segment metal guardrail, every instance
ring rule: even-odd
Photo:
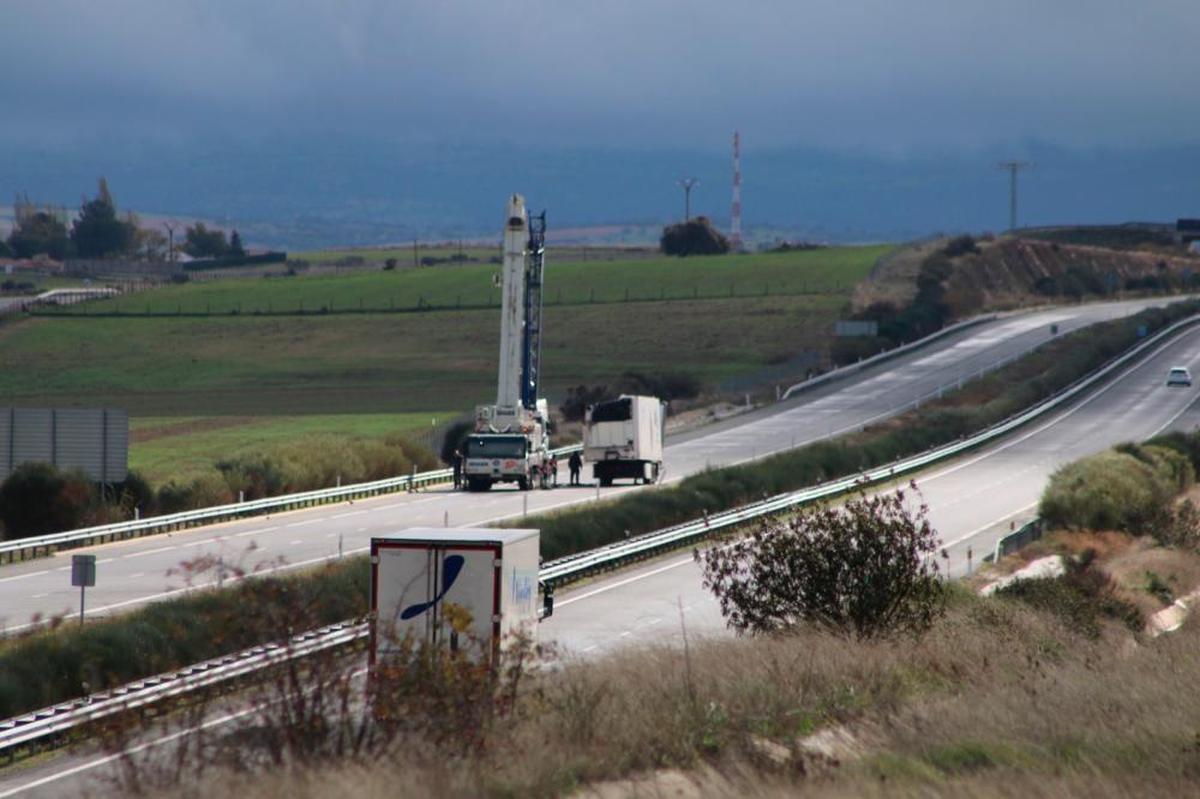
[[[588,552],[559,559],[544,565],[539,575],[540,582],[551,587],[586,574],[611,568],[664,550],[678,547],[708,535],[713,531],[793,508],[806,503],[839,495],[859,486],[879,483],[963,453],[995,440],[1023,425],[1065,404],[1087,389],[1176,332],[1200,322],[1199,314],[1172,324],[1036,405],[968,438],[856,475],[769,498],[762,501],[666,529],[649,533]]]
[[[719,530],[791,509],[809,502],[842,494],[861,486],[882,482],[988,443],[1061,406],[1174,333],[1200,322],[1200,314],[1172,324],[1039,404],[967,439],[853,476],[777,496],[762,501],[544,564],[539,572],[539,582],[550,590],[571,580],[684,545]],[[292,637],[286,644],[268,644],[117,688],[0,722],[0,753],[63,734],[75,728],[127,710],[142,707],[222,682],[239,678],[283,662],[361,640],[368,635],[367,623],[353,620]],[[996,552],[985,560],[996,558],[1041,535],[1041,519],[1036,519],[997,542]]]
[[[1003,557],[1016,551],[1035,541],[1040,539],[1045,531],[1045,522],[1040,517],[1036,517],[1014,531],[1004,536],[997,541],[994,551],[983,558],[984,562],[997,562]]]
[[[163,674],[135,681],[119,687],[8,719],[0,722],[0,753],[8,752],[11,758],[17,748],[60,736],[73,730],[131,710],[136,710],[224,682],[234,680],[276,665],[334,648],[351,644],[368,636],[366,622],[352,621],[337,624],[299,634],[282,643],[265,644]]]
[[[190,527],[201,523],[208,524],[245,517],[401,491],[413,491],[426,486],[444,483],[452,480],[452,469],[447,468],[409,475],[218,506],[75,530],[0,543],[0,562],[8,562],[60,549],[104,543]],[[553,454],[560,456],[582,449],[580,444],[552,450]]]
[[[849,376],[869,367],[921,348],[960,331],[999,318],[1000,314],[989,314],[976,317],[951,325],[919,339],[885,351],[845,366],[837,368],[791,386],[782,393],[781,400],[789,399],[794,393],[799,393]]]

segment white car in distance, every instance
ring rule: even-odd
[[[1190,387],[1192,384],[1192,378],[1188,369],[1183,367],[1174,367],[1169,372],[1166,383],[1167,386],[1181,386]]]

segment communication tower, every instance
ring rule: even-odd
[[[733,136],[733,168],[732,201],[730,233],[730,247],[733,252],[739,252],[742,248],[741,219],[741,182],[740,159],[740,134],[736,130]]]

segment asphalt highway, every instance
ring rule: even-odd
[[[1188,429],[1200,423],[1200,388],[1166,388],[1167,369],[1183,365],[1200,374],[1200,329],[1174,339],[1085,398],[991,446],[916,476],[933,522],[946,543],[952,577],[967,571],[967,548],[972,548],[974,565],[1010,527],[1034,515],[1036,501],[1049,475],[1061,464],[1124,440],[1141,440],[1167,429]],[[889,398],[897,409],[962,368],[960,358],[947,354],[959,348],[977,363],[1004,356],[1015,347],[1032,346],[1045,331],[1045,318],[1021,317],[1032,326],[1012,327],[1012,319],[894,362],[856,379],[776,408],[777,413],[760,412],[710,430],[681,437],[670,448],[672,476],[718,452],[726,463],[765,454],[772,444],[786,449],[795,430],[798,444],[822,434],[819,426],[855,425],[853,415],[832,423],[833,409],[820,416],[812,408],[844,408],[871,395],[884,404],[863,403],[859,414],[880,413]],[[728,635],[712,597],[701,587],[699,570],[690,554],[676,554],[578,586],[560,595],[554,616],[541,624],[540,637],[557,645],[566,656],[593,656],[631,642],[673,645],[688,636]],[[307,511],[98,548],[102,564],[149,563],[159,554],[178,561],[190,553],[245,551],[247,540],[266,542],[242,557],[270,559],[262,549],[292,535],[285,548],[307,540],[325,541],[325,551],[306,549],[304,559],[287,561],[291,565],[329,557],[330,535],[346,535],[346,550],[357,549],[374,532],[428,523],[429,514],[461,509],[453,501],[481,501],[479,514],[518,515],[522,496],[513,491],[482,496],[432,492]],[[0,773],[0,796],[74,796],[110,764],[80,753]],[[48,575],[62,575],[60,559],[49,559],[0,571],[0,597],[16,598]],[[588,499],[595,488],[529,493],[530,511],[547,506]],[[104,599],[129,606],[152,599],[135,583],[155,580],[147,572],[125,578],[135,584]],[[717,442],[742,441],[742,448],[729,445],[708,450],[699,445],[711,436]],[[326,526],[345,518],[355,529],[354,537]],[[159,590],[178,590],[171,580],[157,576]],[[1084,321],[1070,317],[1058,321],[1062,330]],[[787,426],[778,421],[789,414],[795,417]]]
[[[1010,529],[1036,516],[1036,505],[1049,477],[1060,466],[1118,443],[1144,440],[1167,430],[1191,430],[1200,424],[1200,387],[1166,387],[1165,382],[1169,368],[1181,365],[1200,373],[1200,329],[1194,329],[1172,340],[1084,399],[1042,420],[1036,421],[998,443],[914,476],[949,558],[941,563],[956,578],[979,566],[982,559]],[[682,635],[716,635],[725,629],[714,599],[702,588],[700,569],[687,554],[667,556],[647,565],[565,594],[557,603],[555,616],[543,623],[540,634],[558,642],[571,652],[590,653],[611,649],[629,640],[678,643]]]
[[[414,526],[472,527],[642,489],[634,486],[588,487],[525,492],[501,488],[479,495],[442,489],[412,494],[397,494],[158,535],[90,548],[97,556],[97,585],[86,592],[88,616],[116,612],[223,579],[219,569],[188,580],[180,566],[207,556],[256,574],[314,564],[339,555],[365,551],[370,537]],[[1135,311],[1158,302],[1143,300],[1120,303],[1085,305],[1023,314],[979,325],[930,346],[864,370],[860,374],[738,418],[669,440],[665,453],[668,482],[707,467],[741,462],[857,427],[898,412],[918,400],[1050,339],[1050,324],[1056,324],[1060,334],[1094,322]],[[0,571],[0,623],[9,631],[21,629],[40,616],[78,612],[78,591],[69,585],[70,554],[77,551],[2,567]]]

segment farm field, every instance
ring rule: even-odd
[[[181,481],[192,475],[205,471],[214,463],[241,451],[293,441],[301,437],[324,435],[364,439],[382,439],[397,435],[421,442],[454,417],[445,411],[402,414],[347,414],[276,416],[139,417],[131,420],[131,448],[130,467],[154,483],[175,479]]]
[[[389,289],[407,302],[473,295],[491,300],[494,266],[457,265],[396,272],[379,271],[330,277],[258,278],[172,286],[74,308],[214,306],[213,315],[47,315],[16,320],[0,328],[0,404],[119,407],[130,411],[133,429],[131,464],[160,480],[207,466],[241,448],[320,433],[371,438],[400,432],[420,441],[436,418],[439,427],[494,396],[498,352],[499,308],[427,310],[419,313],[337,313],[338,305],[380,298]],[[828,349],[833,322],[843,311],[853,288],[886,247],[861,247],[764,255],[550,265],[543,351],[543,393],[556,405],[573,385],[614,385],[626,372],[690,374],[710,392],[736,379],[742,392],[759,375],[788,370],[793,359],[819,359]],[[335,298],[335,312],[272,316],[249,313],[255,303],[301,303],[313,308],[320,297]],[[239,303],[244,312],[216,314],[215,307]]]
[[[846,295],[889,246],[873,246],[683,259],[664,257],[611,261],[581,261],[557,263],[549,256],[544,297],[547,305],[616,303],[638,300],[683,300],[776,295]],[[268,278],[218,280],[168,286],[126,297],[63,309],[62,313],[203,314],[388,310],[497,306],[500,294],[493,282],[499,267],[493,264],[456,264],[394,271],[359,271],[346,275],[281,276]]]
[[[413,247],[407,246],[351,248],[340,248],[289,253],[289,261],[301,261],[314,265],[330,265],[344,263],[349,259],[360,259],[364,262],[382,264],[389,258],[395,258],[399,267],[413,265]],[[549,245],[560,261],[591,260],[611,260],[653,256],[655,251],[646,247],[629,247],[577,246],[557,244],[552,238]],[[457,244],[445,242],[433,245],[418,244],[417,259],[428,257],[446,259],[461,253],[466,258],[477,261],[486,261],[501,254],[500,244],[481,245],[477,242],[463,245],[461,250]]]

